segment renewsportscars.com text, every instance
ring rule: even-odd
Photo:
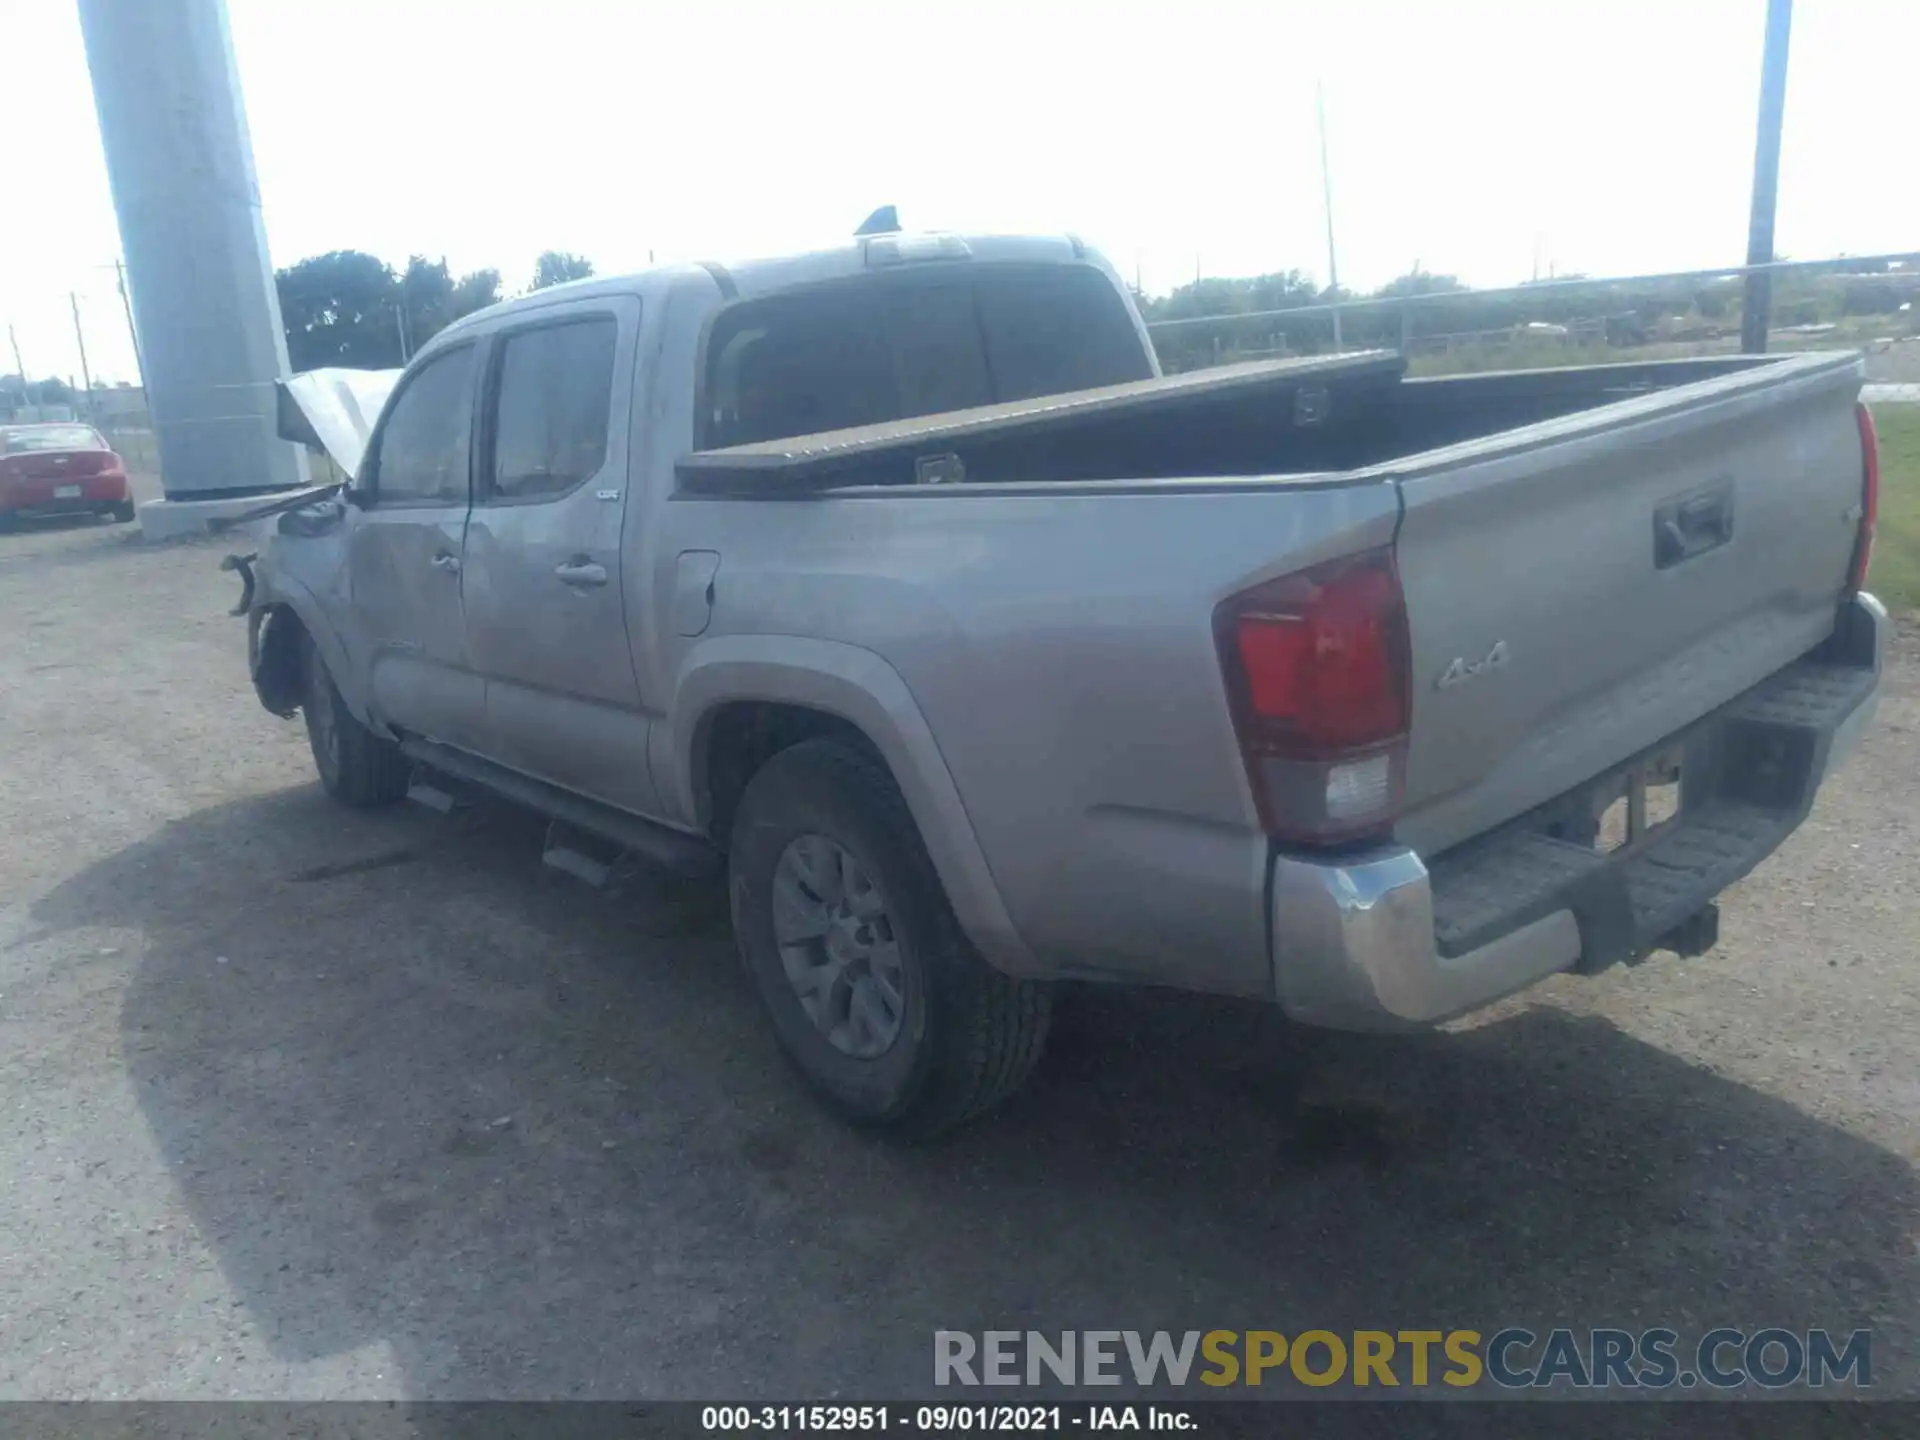
[[[935,1331],[934,1379],[940,1386],[1164,1386],[1259,1387],[1266,1385],[1381,1388],[1470,1387],[1603,1389],[1871,1386],[1871,1332],[1719,1327],[1686,1342],[1674,1329],[1555,1328],[1540,1334],[1519,1326],[1484,1333],[1477,1330],[1233,1331]]]

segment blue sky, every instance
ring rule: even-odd
[[[1743,255],[1764,0],[1535,0],[1531,3],[1278,0],[1244,4],[810,0],[804,4],[619,0],[229,0],[274,262],[337,248],[446,257],[456,271],[494,265],[518,289],[541,248],[575,249],[609,272],[660,260],[775,252],[837,242],[875,205],[892,201],[914,227],[1077,231],[1158,292],[1193,276],[1327,266],[1312,96],[1326,88],[1342,281],[1366,289],[1419,264],[1482,284],[1512,283],[1540,269],[1616,273],[1730,263]],[[67,292],[77,292],[94,369],[119,379],[133,370],[109,268],[118,248],[75,11],[65,0],[0,0],[8,63],[0,108],[12,202],[0,224],[0,322],[14,323],[30,372],[79,373]],[[1778,217],[1780,250],[1804,257],[1920,247],[1920,191],[1912,156],[1920,7],[1914,0],[1799,0]]]

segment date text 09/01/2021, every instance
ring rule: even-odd
[[[1199,1427],[1189,1410],[1178,1406],[1084,1403],[1072,1405],[1030,1405],[1008,1404],[891,1406],[885,1405],[723,1405],[702,1407],[701,1429],[708,1432],[886,1432],[892,1430],[929,1433],[962,1432],[1038,1432],[1128,1430],[1189,1433]]]

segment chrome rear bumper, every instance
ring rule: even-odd
[[[1888,627],[1886,610],[1872,595],[1853,596],[1832,641],[1668,742],[1701,747],[1707,756],[1742,757],[1763,746],[1767,765],[1715,764],[1704,768],[1719,778],[1711,795],[1686,794],[1684,810],[1668,830],[1650,833],[1648,846],[1606,856],[1545,834],[1525,818],[1440,857],[1432,869],[1409,849],[1395,848],[1336,863],[1280,854],[1273,862],[1271,943],[1276,997],[1299,1021],[1344,1029],[1401,1029],[1428,1025],[1471,1011],[1563,970],[1595,971],[1621,959],[1637,959],[1772,852],[1804,817],[1817,788],[1855,749],[1876,708]]]

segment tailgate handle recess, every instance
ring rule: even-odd
[[[1723,480],[1705,488],[1667,501],[1656,509],[1653,517],[1655,569],[1670,568],[1728,543],[1733,535],[1733,489],[1731,480]]]

